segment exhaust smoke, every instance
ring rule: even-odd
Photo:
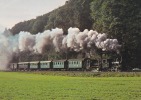
[[[47,30],[41,33],[35,34],[37,35],[32,35],[31,33],[27,32],[23,32],[23,31],[16,35],[15,36],[11,35],[11,34],[8,30],[0,34],[0,61],[1,67],[0,65],[0,70],[5,70],[9,63],[12,59],[13,55],[20,53],[18,52],[30,51],[36,53],[42,54],[46,51],[44,50],[50,50],[54,49],[57,52],[61,52],[61,51],[65,52],[67,50],[72,50],[78,52],[89,49],[93,48],[93,44],[94,45],[98,48],[103,50],[104,51],[118,51],[121,46],[119,44],[117,39],[108,39],[106,34],[104,33],[98,33],[97,31],[91,30],[90,31],[86,29],[82,32],[77,28],[72,28],[72,27],[68,29],[68,35],[63,35],[63,29],[58,28],[50,30]]]

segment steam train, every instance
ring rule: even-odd
[[[45,70],[64,70],[66,71],[77,70],[86,71],[84,70],[91,71],[91,70],[98,71],[117,71],[119,68],[119,62],[113,62],[112,59],[104,59],[100,60],[99,58],[99,60],[87,58],[83,59],[75,59],[61,60],[57,60],[43,61],[39,61],[27,62],[11,63],[10,65],[10,69],[13,71],[25,71],[40,70],[40,71]]]

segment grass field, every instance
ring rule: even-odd
[[[49,75],[33,74],[17,72],[0,72],[0,100],[141,100],[141,77],[78,77],[58,76]]]

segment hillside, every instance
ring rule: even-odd
[[[12,34],[17,34],[21,31],[28,31],[34,34],[39,33],[37,32],[42,32],[47,29],[51,29],[56,27],[63,28],[63,29],[67,35],[67,29],[70,27],[77,27],[82,31],[87,28],[88,29],[93,29],[98,31],[99,32],[103,33],[107,33],[109,38],[117,38],[119,42],[122,46],[121,51],[121,55],[123,59],[122,63],[123,69],[131,69],[135,67],[139,67],[141,68],[141,32],[141,1],[139,0],[69,0],[65,5],[61,7],[41,16],[39,16],[35,19],[33,19],[23,22],[17,23],[11,30]]]
[[[47,29],[50,29],[58,27],[59,28],[63,28],[66,34],[68,28],[73,27],[77,27],[81,30],[87,29],[85,28],[91,29],[92,24],[92,20],[90,16],[90,2],[93,0],[69,0],[65,5],[48,13],[41,16],[39,16],[35,19],[33,19],[23,22],[17,23],[11,30],[12,33],[15,34],[19,33],[21,31],[28,31],[34,34],[41,32]]]

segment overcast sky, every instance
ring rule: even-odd
[[[36,18],[36,16],[42,15],[53,10],[54,9],[55,9],[65,4],[66,3],[64,2],[68,0],[0,0],[0,25],[6,27],[11,28],[15,24],[21,21],[30,20],[28,19]]]

